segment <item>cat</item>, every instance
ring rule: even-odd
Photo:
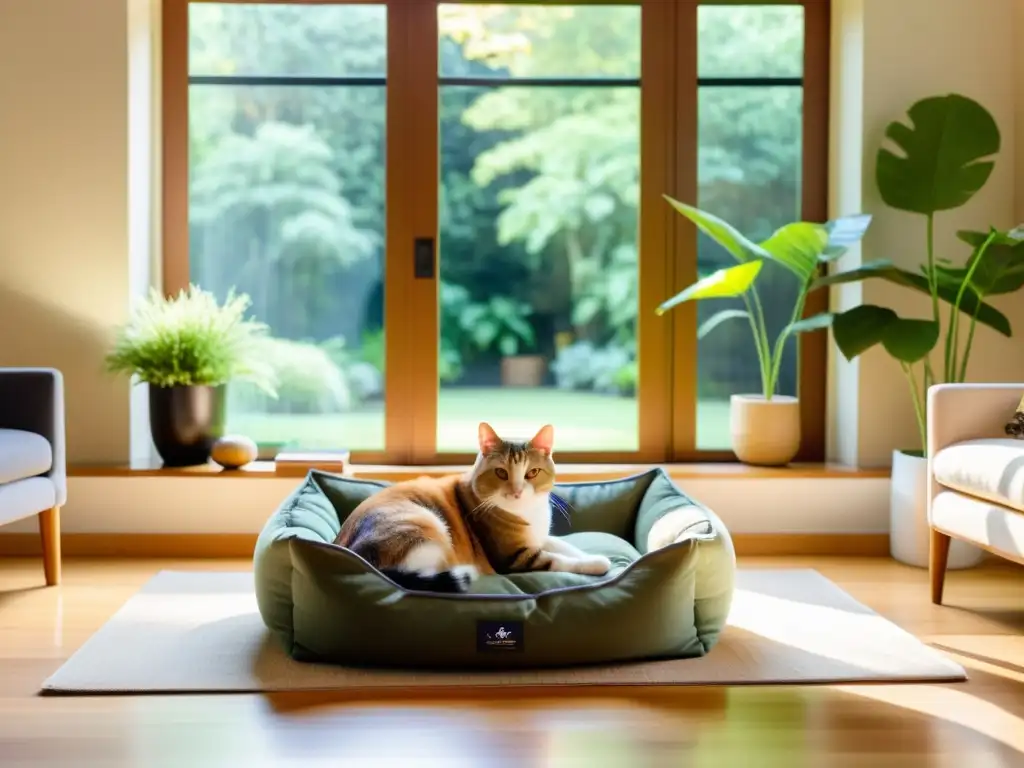
[[[423,477],[390,485],[362,501],[345,521],[334,543],[354,551],[403,588],[439,592],[467,592],[479,574],[503,574],[545,570],[604,576],[612,566],[605,556],[587,554],[563,540],[550,535],[551,513],[550,495],[555,482],[556,467],[553,457],[554,428],[545,424],[529,441],[503,439],[485,421],[478,426],[478,453],[473,468],[464,474],[439,477]]]

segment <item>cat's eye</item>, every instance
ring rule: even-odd
[[[538,475],[540,470],[539,468],[532,468],[526,473],[525,477],[528,479],[532,479]]]
[[[503,480],[508,480],[508,475],[507,471],[503,468],[496,468],[495,473],[499,479]]]

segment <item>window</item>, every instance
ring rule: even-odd
[[[698,36],[698,142],[697,205],[724,218],[755,240],[767,239],[776,228],[801,217],[802,117],[804,54],[804,7],[796,6],[702,5],[697,10]],[[761,380],[757,367],[751,364],[757,354],[747,325],[729,322],[698,342],[697,359],[698,392],[696,444],[698,449],[724,450],[730,447],[729,398],[732,393],[761,391]],[[758,280],[768,331],[773,340],[787,323],[797,293],[793,279],[774,262],[768,262]],[[697,268],[699,277],[734,263],[709,237],[698,235]],[[783,355],[778,394],[797,395],[796,339],[792,339]],[[731,303],[742,310],[741,299],[697,304],[698,324]]]
[[[475,451],[476,423],[485,419],[505,434],[529,434],[551,421],[560,460],[635,462],[729,460],[728,396],[758,389],[757,361],[741,328],[697,342],[696,327],[708,307],[688,308],[657,318],[656,305],[723,258],[670,210],[662,194],[693,201],[762,238],[791,219],[825,220],[828,3],[708,4],[654,0],[527,4],[418,0],[248,3],[164,0],[163,288],[172,293],[191,281],[222,296],[233,289],[250,295],[253,315],[270,325],[281,390],[276,400],[241,385],[229,387],[229,427],[265,444],[349,448],[358,462],[465,463]],[[823,458],[825,336],[802,336],[786,356],[781,391],[800,395],[804,415],[804,461]],[[762,290],[770,324],[783,322],[788,285],[770,280]]]
[[[440,342],[437,450],[475,451],[478,414],[486,414],[499,433],[531,435],[541,423],[557,423],[560,451],[637,451],[639,430],[636,390],[641,12],[640,6],[559,6],[445,4],[439,5],[441,173],[440,242]]]
[[[276,400],[245,384],[229,387],[229,428],[265,443],[293,441],[315,447],[333,443],[340,434],[354,449],[383,451],[385,423],[383,289],[385,230],[384,190],[386,105],[387,11],[384,5],[317,5],[194,3],[189,8],[189,187],[189,280],[223,297],[232,288],[252,297],[251,313],[269,325],[273,341],[269,352],[281,383]]]

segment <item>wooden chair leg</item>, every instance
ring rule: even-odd
[[[951,537],[933,528],[930,531],[930,547],[929,570],[931,589],[931,601],[938,606],[942,604],[945,577],[949,551],[951,543]]]
[[[39,514],[39,523],[45,579],[47,586],[57,586],[61,580],[61,548],[60,525],[60,507],[55,507],[44,511]]]

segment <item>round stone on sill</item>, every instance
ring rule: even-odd
[[[211,451],[211,458],[214,462],[227,469],[237,469],[256,460],[258,451],[257,444],[249,437],[242,435],[225,435],[217,440],[214,444]]]

